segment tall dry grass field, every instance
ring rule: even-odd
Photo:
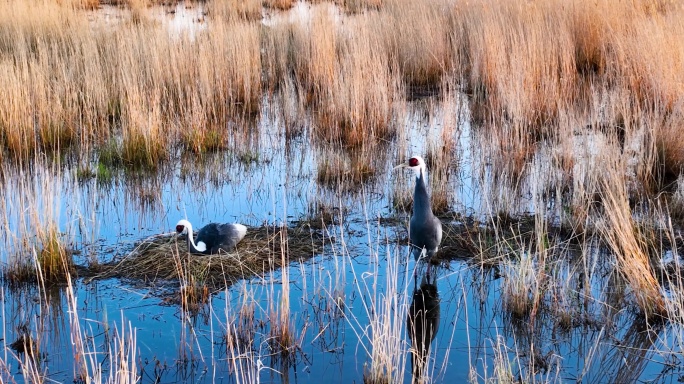
[[[506,152],[525,154],[529,145],[543,138],[561,139],[569,132],[564,129],[558,130],[559,119],[569,115],[575,123],[574,130],[585,125],[604,126],[609,136],[634,137],[643,128],[653,138],[651,152],[642,154],[644,160],[654,159],[651,172],[642,172],[646,183],[648,177],[666,177],[670,180],[681,171],[681,140],[672,140],[673,134],[682,123],[677,110],[683,96],[680,79],[683,74],[682,61],[682,7],[656,2],[616,3],[601,1],[588,5],[583,2],[562,2],[548,0],[534,3],[513,2],[503,5],[487,1],[479,1],[472,4],[457,4],[452,13],[452,50],[459,72],[463,74],[464,86],[471,96],[471,109],[475,121],[485,124],[487,130],[513,130],[521,133],[515,137],[525,137]],[[524,163],[530,159],[523,155]]]
[[[207,12],[210,17],[217,19],[232,19],[255,20],[260,20],[262,16],[262,2],[259,0],[231,0],[227,1],[223,0],[214,0],[207,3]]]
[[[506,122],[525,127],[532,133],[552,122],[559,109],[571,105],[575,92],[576,69],[574,63],[574,50],[572,37],[567,29],[562,28],[565,8],[552,1],[534,3],[524,2],[510,2],[503,4],[480,0],[471,6],[461,5],[456,8],[455,27],[463,34],[454,36],[463,46],[465,81],[475,96],[475,102],[484,102],[490,115],[485,117],[497,123]]]
[[[70,2],[12,0],[0,4],[0,83],[8,96],[0,100],[0,127],[2,143],[12,157],[26,158],[37,150],[55,150],[78,144],[88,153],[105,138],[121,135],[123,158],[129,163],[148,165],[169,157],[178,143],[195,152],[225,148],[224,132],[228,124],[237,121],[237,128],[249,129],[239,121],[254,116],[260,109],[262,89],[284,89],[298,111],[290,120],[301,119],[303,107],[313,112],[320,137],[359,147],[375,138],[392,136],[397,102],[416,96],[433,95],[444,84],[455,84],[468,92],[475,122],[489,122],[487,130],[507,129],[525,139],[509,150],[522,156],[515,162],[528,161],[529,148],[538,140],[555,136],[560,115],[572,113],[578,123],[591,124],[597,116],[610,126],[624,122],[623,114],[590,112],[617,110],[608,96],[615,93],[630,94],[628,105],[662,120],[660,126],[652,127],[655,175],[673,176],[682,168],[681,140],[671,140],[681,123],[682,72],[683,10],[675,3],[640,1],[616,4],[603,0],[589,4],[579,1],[508,2],[503,4],[489,0],[453,4],[396,0],[363,6],[364,12],[345,14],[330,2],[311,5],[304,16],[279,18],[268,13],[270,22],[261,25],[263,6],[260,2],[208,3],[206,28],[192,33],[171,33],[147,16],[148,4],[135,2],[122,20],[105,28],[95,27],[83,6]],[[630,116],[638,124],[641,111]],[[286,9],[292,4],[270,5]]]
[[[186,34],[172,34],[153,22],[142,22],[131,12],[128,18],[108,28],[93,28],[84,11],[50,1],[36,3],[17,0],[0,4],[0,15],[5,15],[0,23],[0,83],[7,92],[0,105],[0,127],[3,145],[12,157],[27,159],[38,149],[49,150],[63,149],[75,143],[87,151],[111,136],[122,136],[122,158],[128,163],[148,166],[168,157],[168,152],[180,139],[192,150],[221,147],[215,132],[225,130],[229,120],[249,118],[259,111],[261,88],[260,25],[232,19],[217,18],[207,32],[195,38]],[[145,6],[139,12],[146,12]]]
[[[294,72],[298,84],[305,92],[306,103],[315,107],[327,104],[331,99],[332,88],[339,80],[336,65],[338,61],[337,53],[339,21],[336,16],[335,9],[331,4],[323,3],[312,8],[309,20],[299,27],[299,21],[294,21],[290,24],[292,31],[291,47],[288,52],[289,60]]]
[[[332,117],[334,128],[344,144],[355,146],[366,146],[378,138],[386,138],[393,133],[395,128],[392,123],[394,109],[393,102],[399,98],[399,85],[396,76],[387,64],[387,52],[378,36],[377,25],[372,18],[362,15],[347,25],[340,43],[340,52],[338,81],[333,85],[332,98],[324,110],[325,115],[319,117],[321,126],[327,125],[327,117]]]
[[[53,2],[17,2],[3,2],[0,6],[0,58],[0,83],[7,92],[0,105],[0,127],[5,147],[13,158],[28,159],[39,148],[51,150],[70,145],[77,137],[76,126],[81,125],[96,129],[101,121],[91,119],[90,111],[102,111],[101,95],[97,86],[90,82],[98,82],[98,75],[85,72],[84,46],[89,37],[87,20],[77,15],[73,9],[60,6]],[[81,115],[80,109],[87,112]]]
[[[266,48],[274,50],[265,55],[266,77],[272,81],[281,81],[276,87],[293,88],[295,96],[300,99],[300,104],[313,112],[317,136],[326,141],[338,142],[345,146],[360,147],[372,142],[377,137],[386,137],[392,133],[393,102],[399,98],[396,74],[392,71],[384,41],[378,34],[381,29],[377,24],[377,15],[363,15],[350,16],[343,22],[335,7],[327,3],[313,5],[309,14],[302,20],[289,21],[282,25],[268,27]]]
[[[395,65],[403,82],[407,88],[408,96],[412,97],[414,93],[418,95],[433,92],[441,85],[442,77],[453,65],[450,61],[453,57],[449,40],[451,26],[448,19],[451,13],[448,4],[440,1],[425,1],[419,2],[403,0],[393,0],[383,3],[383,15],[375,17],[380,20],[380,26],[376,32],[380,34],[388,52],[388,59],[391,65]]]

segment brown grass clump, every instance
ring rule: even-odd
[[[223,132],[214,127],[209,128],[196,131],[183,131],[182,138],[185,148],[195,153],[201,154],[202,153],[219,151],[227,148],[227,135]]]
[[[200,86],[196,90],[199,96],[200,105],[204,106],[204,111],[210,123],[217,124],[221,127],[225,127],[230,117],[247,117],[256,115],[260,108],[261,98],[261,73],[262,69],[260,48],[261,36],[261,26],[257,23],[227,22],[219,22],[209,30],[208,35],[203,35],[199,43],[199,52],[189,54],[196,54],[205,59],[198,63],[197,74],[190,77],[200,79]],[[192,65],[193,60],[188,57],[184,59],[192,60],[188,64]],[[212,61],[211,57],[220,58]]]
[[[215,19],[222,20],[243,20],[252,21],[261,20],[262,16],[262,0],[212,0],[206,4],[206,10],[209,16]]]
[[[318,165],[317,180],[319,184],[334,188],[351,189],[357,188],[374,178],[376,174],[376,170],[370,160],[371,156],[363,154],[361,151],[352,151],[352,155],[340,154],[335,152],[326,154]]]
[[[611,39],[611,30],[620,27],[614,12],[620,12],[625,9],[607,1],[595,2],[590,8],[576,0],[568,9],[568,20],[570,32],[574,41],[575,65],[579,73],[586,75],[596,74],[602,75],[606,69]]]
[[[381,18],[383,25],[380,33],[386,34],[382,37],[386,43],[390,62],[397,63],[401,78],[406,86],[409,97],[433,94],[440,86],[444,73],[453,66],[450,62],[452,55],[448,38],[449,28],[448,18],[450,14],[446,5],[439,1],[429,1],[391,0],[385,2],[383,9],[389,16],[385,18]]]
[[[531,314],[535,306],[538,302],[538,293],[541,288],[540,282],[538,278],[538,271],[535,265],[534,257],[526,251],[522,251],[518,260],[504,260],[503,304],[506,310],[516,317],[521,318]]]
[[[331,97],[330,93],[335,83],[340,81],[336,66],[338,59],[337,52],[339,43],[337,34],[339,22],[336,18],[334,6],[324,3],[314,7],[311,12],[311,19],[309,23],[309,30],[307,38],[310,57],[302,58],[307,61],[297,66],[299,70],[298,77],[303,84],[309,89],[312,105],[316,106],[319,102],[323,104],[328,102]]]
[[[671,196],[665,196],[665,204],[667,208],[668,215],[674,223],[681,225],[684,221],[684,174],[680,174],[677,179],[675,183],[676,186]]]
[[[433,264],[448,263],[455,260],[470,260],[477,256],[488,264],[497,265],[501,259],[484,260],[485,254],[482,250],[482,246],[480,237],[490,237],[492,234],[471,226],[462,224],[456,224],[447,219],[455,219],[452,217],[442,217],[443,237],[439,251],[435,254],[431,260]],[[405,232],[401,238],[395,239],[399,244],[408,244],[408,232]],[[399,225],[399,221],[389,220],[387,221],[395,223]]]
[[[279,10],[287,10],[293,7],[294,5],[294,0],[263,0],[263,2],[262,3],[264,7]]]
[[[60,239],[56,226],[53,224],[40,235],[41,248],[38,254],[38,264],[40,268],[42,277],[46,282],[50,283],[65,282],[68,275],[74,272],[73,267],[74,265],[71,253],[67,251]]]
[[[428,181],[431,186],[431,200],[433,212],[437,215],[446,214],[450,209],[454,196],[454,187],[449,181],[452,174],[455,161],[454,156],[456,152],[456,145],[454,133],[448,126],[444,126],[439,139],[434,143],[430,143],[425,157],[426,164],[429,171],[428,176]]]
[[[386,384],[391,382],[389,377],[386,373],[382,372],[376,372],[367,366],[364,366],[363,381],[364,384]]]
[[[273,26],[274,30],[286,34],[287,39],[279,41],[280,46],[273,45],[276,62],[272,69],[281,75],[273,78],[281,81],[286,80],[282,74],[289,72],[293,73],[293,79],[298,90],[298,96],[303,99],[304,104],[316,107],[328,103],[331,99],[332,86],[339,80],[336,65],[338,58],[338,23],[336,19],[334,6],[328,3],[322,3],[312,7],[307,19],[284,22],[284,26]],[[277,59],[284,50],[286,62]],[[283,68],[284,64],[288,68]]]
[[[276,23],[273,25],[266,25],[262,28],[260,45],[263,49],[263,53],[261,59],[263,72],[264,84],[271,93],[281,87],[287,86],[287,79],[292,83],[289,74],[290,59],[295,59],[296,55],[290,55],[290,49],[295,49],[290,47],[291,42],[299,36],[297,33],[300,29],[296,23]],[[293,99],[299,99],[299,97],[293,97]],[[291,85],[292,89],[295,86]]]
[[[149,7],[149,0],[125,0],[125,3],[128,7],[130,14],[130,18],[133,23],[138,24],[143,23],[147,21],[147,10]]]
[[[262,274],[283,267],[283,262],[280,256],[281,251],[288,252],[289,260],[307,260],[322,251],[322,244],[317,235],[310,230],[308,226],[303,225],[295,228],[261,227],[248,229],[248,234],[238,246],[235,252],[212,255],[196,255],[188,254],[186,241],[173,233],[154,236],[142,242],[131,252],[122,259],[109,263],[99,265],[101,272],[90,278],[118,277],[146,282],[185,281],[194,281],[199,283],[200,294],[204,284],[213,291],[241,279]],[[196,291],[189,292],[195,296],[202,297]]]
[[[125,165],[133,168],[156,169],[162,160],[166,158],[164,144],[154,137],[154,133],[148,132],[131,131],[124,134],[122,153],[122,159]]]
[[[40,229],[36,236],[36,245],[29,245],[25,240],[23,243],[24,249],[21,254],[12,256],[12,260],[11,265],[5,268],[2,272],[5,279],[11,284],[33,283],[50,284],[60,284],[66,282],[67,275],[75,273],[72,252],[67,250],[54,224],[51,224],[48,228]],[[32,262],[27,258],[33,257]]]
[[[225,337],[227,349],[243,349],[248,348],[253,344],[255,337],[255,333],[259,327],[259,322],[255,316],[256,309],[255,300],[253,295],[253,291],[249,291],[244,286],[241,295],[241,302],[237,316],[233,323],[232,329],[227,332]]]
[[[71,227],[60,228],[60,210],[62,205],[60,201],[64,193],[63,178],[59,165],[51,167],[43,163],[48,159],[42,158],[28,165],[22,162],[13,162],[1,165],[0,173],[6,188],[12,191],[0,204],[0,214],[9,228],[4,235],[4,249],[8,258],[1,272],[6,281],[13,283],[38,283],[44,286],[64,283],[68,274],[74,272],[73,252],[66,247],[71,241]]]
[[[209,305],[211,300],[211,294],[207,285],[197,281],[195,277],[191,275],[189,275],[186,280],[182,280],[183,284],[181,286],[177,297],[166,298],[165,304],[166,303],[180,304],[181,308],[190,313],[196,314]]]
[[[618,171],[612,169],[604,172],[602,201],[604,206],[605,226],[601,231],[603,237],[615,254],[617,261],[617,268],[620,275],[624,277],[630,288],[637,305],[647,318],[665,314],[665,302],[660,290],[660,286],[654,275],[648,254],[648,248],[644,238],[638,229],[637,224],[633,218],[629,204],[624,182]]]
[[[538,3],[510,3],[502,4],[486,1],[482,1],[457,9],[457,27],[463,31],[466,49],[465,54],[469,62],[466,72],[466,80],[475,99],[484,101],[488,105],[489,117],[496,121],[506,118],[514,121],[516,125],[538,129],[556,118],[559,107],[569,106],[573,98],[576,73],[572,36],[566,28],[562,28],[563,7],[551,1]]]
[[[280,297],[278,310],[271,308],[270,315],[271,326],[269,342],[271,349],[274,353],[275,360],[280,360],[282,364],[287,365],[292,359],[296,351],[297,343],[295,334],[296,330],[290,314],[289,292],[283,291],[282,296]],[[277,300],[272,300],[271,305]],[[289,284],[289,281],[283,282]]]
[[[346,14],[356,14],[361,13],[368,10],[379,10],[383,5],[383,0],[335,0],[334,2],[343,9]],[[315,0],[320,1],[322,0]]]
[[[38,344],[36,339],[30,335],[29,331],[26,328],[28,327],[24,327],[20,331],[21,333],[17,339],[13,342],[9,344],[9,348],[10,348],[19,354],[26,354],[32,361],[37,361],[38,357],[40,354],[40,348]]]
[[[393,101],[398,98],[400,86],[395,75],[387,63],[387,53],[378,37],[377,28],[379,27],[369,15],[361,15],[352,23],[346,23],[347,32],[354,31],[355,36],[351,38],[343,38],[339,44],[340,58],[337,79],[332,85],[331,99],[326,101],[316,113],[317,128],[327,139],[338,140],[345,146],[356,147],[366,146],[378,138],[386,138],[394,133],[394,126],[390,123],[393,116]]]
[[[684,129],[684,102],[679,102],[671,113],[667,114],[665,120],[662,124],[658,124],[653,127],[654,133],[656,160],[656,176],[658,180],[663,187],[672,187],[677,178],[684,170],[684,143],[681,139],[681,134]]]
[[[351,147],[359,147],[378,138],[387,137],[393,133],[391,122],[393,110],[392,104],[398,94],[397,82],[388,62],[387,50],[379,34],[381,27],[374,16],[365,14],[353,17],[341,23],[333,5],[324,3],[313,6],[306,20],[289,22],[284,26],[274,26],[267,36],[266,45],[275,50],[266,64],[268,78],[279,81],[287,88],[292,87],[301,104],[313,110],[315,132],[319,138]],[[277,33],[287,33],[288,39],[284,38]]]
[[[30,97],[27,91],[17,79],[21,79],[21,72],[9,65],[10,64],[0,63],[0,86],[3,89],[4,97],[0,98],[0,141],[12,157],[19,159],[29,159],[34,152],[37,145],[35,136],[33,132],[30,116],[25,109]]]
[[[650,8],[631,8],[623,6],[617,9],[628,8],[622,12],[628,13],[629,24],[625,23],[615,34],[610,59],[610,78],[630,91],[639,103],[648,108],[663,108],[668,112],[679,103],[684,92],[684,87],[679,80],[684,72],[684,23],[682,17],[684,10],[676,8],[667,11],[661,15],[653,15]]]
[[[24,260],[15,260],[13,264],[2,271],[3,279],[11,285],[19,285],[23,283],[33,283],[37,282],[37,277],[36,270],[33,265]]]

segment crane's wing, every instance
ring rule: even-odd
[[[237,245],[246,235],[247,229],[244,225],[238,224],[221,224],[216,227],[217,237],[219,240],[212,248],[212,253],[216,252],[220,249],[227,251],[232,251]]]

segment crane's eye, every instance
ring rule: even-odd
[[[410,159],[409,160],[409,166],[414,167],[419,165],[419,162],[417,158],[412,158]]]
[[[185,227],[182,225],[178,225],[176,226],[176,230],[178,233],[182,233],[184,231]]]

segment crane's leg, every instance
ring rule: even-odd
[[[418,264],[421,259],[424,251],[412,245],[409,246],[412,247],[411,252],[416,262],[414,268],[413,274],[415,279],[417,279],[418,268]]]

